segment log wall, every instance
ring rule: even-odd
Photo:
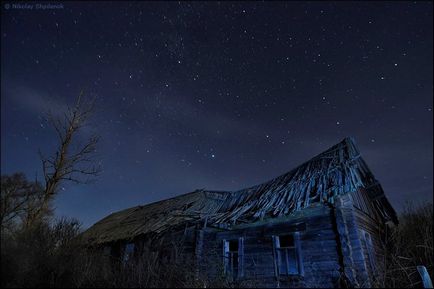
[[[202,254],[199,258],[202,272],[212,277],[221,278],[223,263],[223,241],[244,237],[244,282],[250,282],[251,286],[272,287],[336,287],[338,281],[340,268],[336,234],[333,224],[331,208],[324,206],[316,206],[297,213],[289,218],[272,219],[268,222],[245,225],[236,227],[230,230],[220,230],[212,228],[203,229]],[[273,252],[272,236],[291,233],[299,231],[302,260],[304,271],[303,276],[282,277],[276,276],[275,263]]]

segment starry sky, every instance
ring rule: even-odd
[[[140,204],[144,204],[199,189],[234,190],[261,183],[286,172],[348,136],[353,136],[363,156],[392,203],[399,211],[406,200],[432,201],[433,147],[433,6],[431,2],[177,2],[61,2],[48,6],[36,6],[37,2],[6,2],[1,8],[1,174],[23,171],[31,180],[42,175],[38,149],[50,154],[56,147],[56,135],[44,118],[47,110],[59,112],[72,103],[82,89],[88,97],[96,97],[97,107],[90,124],[78,137],[81,141],[96,131],[101,137],[96,156],[104,169],[96,182],[88,185],[64,184],[56,202],[56,216],[76,217],[87,227],[112,212]]]

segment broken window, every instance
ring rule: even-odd
[[[125,245],[123,257],[123,262],[125,263],[132,259],[133,257],[134,251],[134,247],[135,249],[134,243],[128,243]]]
[[[371,268],[372,272],[376,272],[376,271],[375,252],[371,236],[368,232],[364,231],[363,230],[363,234],[366,248],[368,255],[369,261]]]
[[[299,236],[298,232],[294,233],[285,235],[273,236],[273,244],[275,252],[275,267],[277,275],[282,275],[286,276],[293,275],[303,275],[303,266],[301,258],[301,254]]]
[[[237,239],[227,240],[223,240],[224,268],[225,274],[226,274],[234,279],[236,279],[243,276],[243,263],[244,247],[243,249],[244,239],[241,237]]]

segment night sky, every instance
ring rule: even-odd
[[[42,176],[38,152],[52,153],[56,145],[56,135],[43,118],[47,110],[59,111],[72,104],[82,88],[88,96],[97,98],[97,108],[90,125],[79,136],[82,140],[95,131],[102,136],[97,153],[104,170],[96,182],[89,185],[64,185],[56,202],[56,216],[76,217],[87,227],[114,211],[159,200],[198,189],[235,190],[261,183],[286,172],[348,136],[354,137],[360,151],[396,209],[400,210],[405,200],[432,201],[433,183],[433,6],[432,2],[370,2],[364,3],[298,2],[107,2],[62,2],[56,7],[42,9],[32,2],[33,8],[12,6],[15,2],[2,3],[1,33],[1,174],[23,171],[31,179]]]

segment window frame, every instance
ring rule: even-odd
[[[304,268],[302,254],[301,250],[300,233],[298,232],[291,233],[286,233],[272,236],[273,244],[273,252],[275,272],[276,277],[283,277],[304,276]],[[293,240],[293,246],[283,247],[280,246],[280,238],[283,236],[292,236]],[[290,270],[288,255],[290,250],[294,250],[295,260],[296,265],[295,266],[295,273]],[[286,258],[285,257],[286,265],[286,272],[281,272],[282,265],[281,263],[282,259],[281,255],[283,250],[280,249],[284,249],[285,254]]]
[[[135,252],[136,248],[136,244],[133,242],[128,242],[127,244],[126,242],[123,248],[122,261],[123,263],[127,263],[133,259]]]
[[[374,273],[374,275],[377,270],[376,262],[375,249],[372,241],[372,237],[370,233],[366,231],[362,230],[363,237],[365,245],[367,252],[368,257],[371,270]]]
[[[234,280],[244,277],[244,237],[238,237],[240,238],[226,239],[223,240],[223,258],[224,274],[230,277]],[[238,241],[238,251],[230,251],[230,242],[234,241]],[[234,274],[235,269],[234,264],[234,255],[236,255],[238,264],[237,263],[236,274]]]

